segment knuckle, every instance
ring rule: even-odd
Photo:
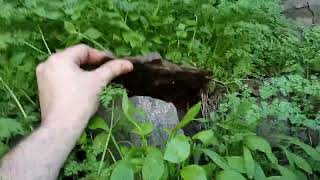
[[[40,64],[36,67],[36,73],[37,75],[42,74],[44,70],[44,66],[46,66],[42,63]]]
[[[85,50],[89,48],[89,46],[85,44],[79,44],[74,47],[78,48],[82,50]]]
[[[58,59],[60,59],[60,53],[55,53],[51,55],[48,59],[49,62],[56,61]]]

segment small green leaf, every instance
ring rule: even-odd
[[[111,175],[111,180],[134,180],[134,172],[133,170],[126,162],[122,161],[118,164],[117,165],[113,171]]]
[[[225,170],[226,170],[230,169],[229,165],[227,163],[220,155],[213,151],[208,149],[204,149],[200,150],[205,153],[204,154],[208,156],[211,160],[221,168]]]
[[[101,32],[94,28],[90,28],[86,30],[83,34],[89,38],[90,39],[95,40],[102,36],[103,34]]]
[[[144,161],[142,168],[142,174],[143,180],[160,180],[165,170],[163,157],[161,151],[155,148],[149,148],[147,153],[148,153]]]
[[[150,134],[151,132],[152,134],[153,128],[153,124],[148,122],[144,123],[139,123],[140,129],[136,128],[133,129],[132,132],[137,134],[141,136],[146,136]]]
[[[241,173],[245,173],[244,160],[242,156],[228,156],[226,157],[229,167],[230,165],[230,168]]]
[[[192,139],[196,139],[201,141],[204,145],[214,145],[218,144],[218,141],[214,134],[212,130],[203,130],[205,131],[201,131],[192,137]]]
[[[174,131],[176,131],[184,127],[190,123],[198,114],[200,110],[201,107],[201,103],[200,102],[196,104],[190,108],[186,114],[182,119],[177,125],[174,129],[176,130]]]
[[[80,145],[88,143],[87,142],[87,133],[84,131],[81,135],[78,141],[77,140],[77,144],[81,144]]]
[[[250,151],[247,147],[244,146],[243,148],[243,152],[244,164],[246,172],[249,178],[252,179],[254,177],[255,171],[255,161],[254,161]]]
[[[76,34],[77,32],[77,31],[74,25],[70,22],[65,21],[64,23],[64,27],[67,32],[71,34]]]
[[[196,165],[189,165],[185,167],[181,170],[181,177],[185,180],[207,180],[206,173],[204,169],[200,166]]]
[[[190,145],[188,140],[184,135],[180,134],[170,140],[167,145],[166,148],[164,156],[164,159],[172,163],[178,163],[182,162],[187,159],[190,153]]]
[[[89,123],[88,128],[92,130],[99,129],[108,130],[109,128],[104,119],[100,117],[96,117],[92,119],[91,119]]]
[[[258,136],[254,135],[247,135],[249,136],[245,136],[244,141],[245,145],[251,150],[258,150],[264,152],[270,161],[275,164],[278,164],[278,160],[277,159],[272,152],[270,144],[264,139]]]
[[[93,143],[93,147],[96,149],[101,149],[101,151],[102,151],[105,144],[108,138],[108,134],[106,133],[101,133],[95,137]]]
[[[246,180],[241,174],[235,171],[231,170],[225,170],[220,172],[219,172],[217,176],[216,175],[216,180]]]

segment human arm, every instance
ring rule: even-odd
[[[107,54],[84,45],[77,45],[52,55],[48,60],[37,67],[37,79],[38,83],[41,112],[41,126],[20,143],[1,160],[0,169],[0,179],[55,179],[57,176],[61,167],[74,146],[77,140],[86,126],[90,117],[94,114],[97,109],[99,100],[98,96],[103,87],[115,77],[121,74],[131,71],[133,67],[129,61],[121,60],[114,60],[106,63],[92,71],[84,71],[79,66],[83,64],[98,64]]]

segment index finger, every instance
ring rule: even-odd
[[[106,58],[113,59],[113,55],[111,53],[100,51],[96,49],[90,47],[84,44],[80,44],[68,48],[61,52],[60,52],[56,54],[65,58],[63,59],[67,59],[78,65],[87,64],[98,64]]]

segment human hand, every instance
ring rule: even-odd
[[[113,60],[104,64],[98,68],[92,71],[85,71],[80,68],[80,65],[85,64],[96,64],[102,61],[107,54],[84,45],[78,45],[68,48],[49,57],[47,61],[37,66],[37,77],[41,110],[42,124],[65,124],[69,123],[74,124],[86,125],[90,117],[94,114],[97,109],[99,100],[99,93],[112,79],[121,74],[129,72],[133,69],[132,63],[126,60]]]

